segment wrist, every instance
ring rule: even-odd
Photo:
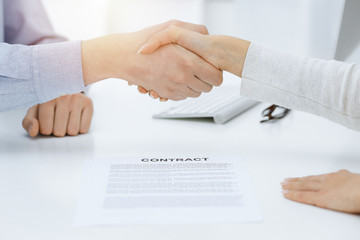
[[[250,44],[250,42],[248,41],[232,37],[224,36],[217,36],[214,38],[215,44],[215,48],[220,50],[216,55],[218,59],[219,65],[221,69],[232,73],[242,78],[242,74],[246,57]]]
[[[82,66],[84,82],[86,86],[96,82],[102,80],[104,77],[102,72],[100,72],[101,67],[99,66],[100,62],[98,57],[99,53],[97,47],[96,49],[97,43],[97,39],[94,39],[90,40],[82,41],[81,46],[81,50]]]
[[[127,40],[126,34],[114,34],[94,39],[88,40],[82,42],[82,59],[83,73],[85,85],[87,85],[109,78],[117,78],[126,79],[127,75],[128,64],[129,64],[128,58],[130,53],[129,44]]]

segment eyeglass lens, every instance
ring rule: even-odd
[[[261,120],[260,123],[264,123],[267,122],[281,119],[285,117],[290,111],[291,110],[277,105],[271,105],[271,106],[265,109],[262,113],[262,117],[266,119]]]

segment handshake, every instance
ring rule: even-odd
[[[222,85],[222,71],[225,70],[241,77],[243,67],[250,42],[227,36],[210,36],[205,26],[181,22],[173,20],[162,24],[147,28],[138,32],[121,34],[114,34],[94,39],[83,41],[81,45],[82,68],[85,86],[109,78],[127,79],[129,85],[137,85],[140,93],[148,93],[152,97],[161,101],[174,100],[181,100],[191,97],[199,97],[201,93],[211,91],[214,86]],[[75,94],[61,97],[45,103],[30,108],[23,122],[23,126],[28,132],[30,136],[35,136],[39,133],[46,135],[54,134],[55,136],[76,135],[80,133],[86,133],[89,129],[92,116],[92,102],[85,94]]]
[[[172,100],[178,101],[191,97],[199,97],[201,93],[211,91],[214,86],[220,86],[223,80],[221,71],[226,69],[223,61],[224,57],[221,52],[223,48],[216,46],[216,41],[222,36],[209,36],[205,26],[193,24],[173,20],[162,24],[147,28],[138,32],[122,34],[115,34],[82,42],[82,55],[84,80],[86,85],[108,78],[118,78],[127,80],[129,85],[137,85],[140,93],[148,93],[152,97],[161,101]]]

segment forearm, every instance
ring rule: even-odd
[[[354,129],[360,130],[360,70],[359,66],[335,61],[328,61],[291,55],[268,47],[252,43],[247,54],[242,75],[243,76],[241,90],[242,95],[262,101],[273,103],[290,108],[300,110],[318,115]]]
[[[144,57],[137,53],[137,52],[141,45],[148,40],[150,36],[166,27],[166,24],[161,24],[138,32],[113,34],[94,39],[87,40],[82,42],[82,55],[83,73],[85,85],[87,85],[109,78],[114,78],[125,79],[131,83],[136,71],[146,71],[144,64],[147,64]]]
[[[115,34],[99,38],[83,41],[81,47],[82,67],[85,86],[108,78],[115,78],[126,79],[129,66],[128,62],[129,64],[132,49],[131,48],[132,45],[129,41],[127,34]]]
[[[213,57],[212,61],[217,63],[220,68],[236,75],[242,77],[241,95],[265,102],[269,102],[293,109],[296,109],[315,114],[354,129],[360,130],[360,67],[353,64],[349,64],[335,61],[329,61],[296,56],[254,43],[231,37],[223,36],[208,36],[211,38],[212,54],[207,55]]]

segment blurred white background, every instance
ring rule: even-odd
[[[46,8],[56,30],[61,34],[72,40],[91,38],[114,32],[131,32],[172,19],[177,19],[200,24],[204,24],[208,27],[211,34],[225,34],[263,43],[292,53],[329,59],[334,58],[338,34],[345,0],[61,0],[43,0]],[[92,89],[92,94],[103,94],[108,93],[113,89],[117,89],[118,85],[125,85],[124,81],[105,81],[97,83],[98,87]],[[230,74],[226,73],[224,77],[224,85],[239,86],[240,82],[238,78]]]
[[[191,22],[206,24],[212,34],[224,34],[233,35],[247,39],[264,43],[279,48],[299,54],[327,58],[333,58],[341,16],[343,10],[344,0],[205,0],[68,0],[43,0],[50,16],[57,31],[71,39],[85,39],[115,32],[122,32],[135,31],[145,27],[166,21],[170,19],[178,19]]]

